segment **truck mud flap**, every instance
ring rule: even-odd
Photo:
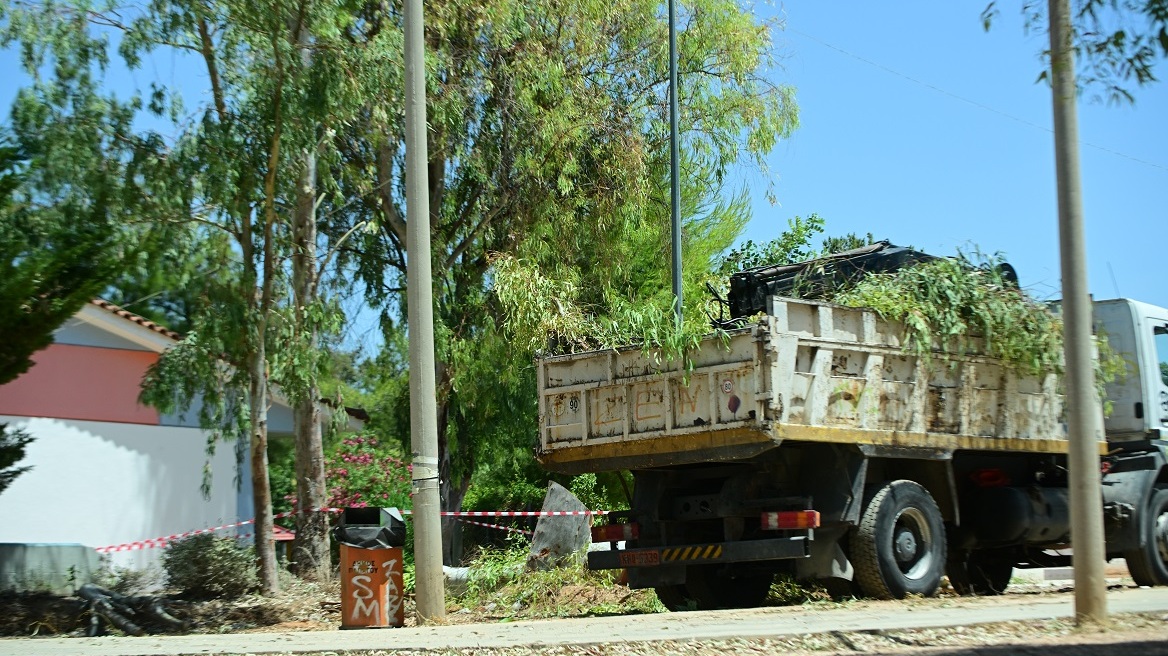
[[[663,565],[678,565],[743,562],[803,558],[808,557],[810,541],[809,536],[730,542],[603,551],[588,552],[588,568],[594,570],[639,567],[653,567]]]

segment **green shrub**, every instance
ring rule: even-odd
[[[257,589],[258,581],[256,573],[254,549],[250,547],[240,547],[235,538],[219,537],[206,533],[182,539],[172,544],[164,551],[162,561],[168,584],[187,596],[197,598],[224,598],[239,597]]]
[[[566,617],[662,612],[664,608],[651,590],[631,590],[624,584],[619,582],[620,572],[616,570],[588,571],[582,559],[571,565],[538,571],[527,570],[525,566],[531,544],[523,538],[512,538],[505,549],[484,549],[470,562],[465,591],[449,598],[455,607],[486,609],[512,619],[525,618]]]
[[[372,436],[348,436],[329,448],[325,455],[329,498],[328,505],[334,507],[386,507],[411,508],[410,494],[412,466],[400,458],[400,449],[392,443],[383,444]]]
[[[164,573],[155,565],[145,568],[134,568],[114,566],[109,563],[108,557],[103,559],[101,566],[95,574],[93,582],[102,587],[122,595],[133,596],[145,594],[160,588],[163,581]]]

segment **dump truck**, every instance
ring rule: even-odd
[[[626,569],[632,588],[652,588],[670,610],[751,607],[763,603],[776,574],[819,584],[834,594],[892,598],[936,594],[944,575],[960,594],[999,594],[1007,587],[1014,568],[1064,566],[1071,561],[1066,426],[1059,374],[1024,374],[977,349],[922,354],[905,348],[905,329],[868,309],[784,297],[778,279],[799,277],[781,267],[732,277],[729,303],[736,326],[709,335],[682,360],[670,361],[640,346],[538,357],[539,433],[537,456],[545,468],[559,473],[631,472],[630,508],[593,527],[593,541],[610,546],[587,554],[590,569]],[[1128,299],[1094,301],[1094,321],[1129,371],[1105,387],[1109,410],[1099,448],[1107,557],[1124,558],[1134,580],[1140,585],[1168,585],[1168,458],[1162,433],[1168,425],[1168,310]],[[892,269],[929,258],[882,243],[817,269],[831,276],[863,275],[865,268],[846,265],[872,253],[896,256]]]

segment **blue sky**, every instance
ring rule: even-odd
[[[758,6],[760,16],[784,15],[787,29],[774,35],[781,66],[773,79],[796,86],[801,112],[801,128],[770,157],[778,205],[766,202],[758,176],[746,176],[755,192],[754,217],[744,236],[756,240],[774,238],[791,217],[817,213],[826,220],[828,234],[865,233],[941,255],[976,246],[986,252],[1002,251],[1019,272],[1022,284],[1039,298],[1057,298],[1060,282],[1050,89],[1034,82],[1042,67],[1037,54],[1046,46],[1046,34],[1025,34],[1020,15],[1007,4],[990,32],[984,31],[979,16],[985,2],[900,1],[895,3],[827,2],[820,0],[790,0],[779,6]],[[1079,107],[1082,177],[1090,288],[1097,299],[1126,296],[1168,307],[1168,289],[1158,265],[1168,241],[1168,81],[1137,90],[1135,106],[1116,106],[1082,97]],[[1159,76],[1168,79],[1168,65],[1160,63]]]
[[[802,126],[770,156],[778,205],[765,200],[765,183],[755,170],[743,170],[744,182],[752,189],[754,217],[743,238],[774,239],[792,217],[817,213],[826,219],[829,234],[866,233],[937,254],[951,254],[961,247],[1003,252],[1019,271],[1023,285],[1041,299],[1059,296],[1057,221],[1049,87],[1035,83],[1046,36],[1024,33],[1019,15],[1006,2],[994,29],[985,33],[979,16],[985,2],[945,2],[918,0],[878,3],[789,0],[782,4],[758,4],[760,18],[784,17],[787,29],[773,34],[780,67],[771,72],[774,81],[796,86]],[[1168,285],[1161,284],[1157,261],[1168,240],[1168,82],[1136,90],[1136,105],[1117,106],[1082,98],[1079,115],[1090,285],[1097,299],[1122,295],[1168,307]],[[151,80],[191,88],[205,88],[205,73],[191,61],[167,55],[147,62],[139,71],[113,70],[110,82],[117,88],[145,87]],[[0,115],[6,115],[14,92],[16,60],[11,51],[0,51]],[[1168,79],[1168,64],[1161,63],[1160,74]],[[188,107],[206,99],[189,98]]]

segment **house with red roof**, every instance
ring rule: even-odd
[[[104,301],[94,300],[56,331],[53,344],[33,356],[34,366],[19,378],[0,387],[0,422],[28,432],[34,437],[20,466],[32,466],[0,496],[0,543],[37,544],[79,544],[92,548],[133,545],[110,551],[111,564],[122,567],[141,567],[156,561],[162,549],[147,540],[234,523],[254,517],[247,461],[237,463],[236,443],[221,443],[208,455],[208,432],[199,427],[195,410],[183,416],[165,414],[137,402],[145,371],[181,336],[146,319]],[[277,398],[269,411],[269,430],[273,435],[292,434],[292,410]],[[205,497],[200,491],[205,466],[211,474],[211,493]]]

